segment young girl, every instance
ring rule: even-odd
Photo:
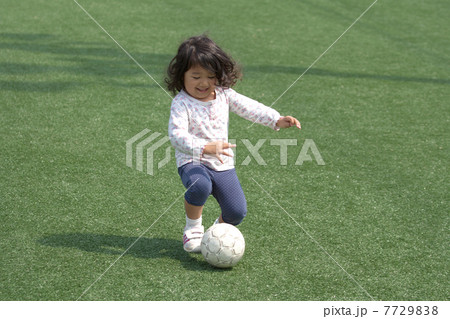
[[[236,145],[228,143],[228,130],[229,110],[250,121],[264,125],[276,130],[293,126],[301,128],[299,121],[292,116],[282,116],[275,110],[238,93],[231,88],[240,77],[240,73],[234,61],[208,37],[203,35],[189,38],[181,44],[176,55],[169,64],[166,82],[170,91],[176,95],[172,102],[168,131],[171,142],[176,151],[176,160],[179,174],[183,184],[187,189],[185,196],[186,225],[183,236],[183,248],[188,252],[200,252],[200,245],[204,230],[202,223],[202,211],[207,198],[212,194],[220,204],[221,214],[215,223],[222,222],[238,225],[247,214],[246,200],[234,168],[233,149]]]

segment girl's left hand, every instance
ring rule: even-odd
[[[301,129],[301,125],[299,121],[295,118],[291,116],[284,116],[279,119],[276,124],[279,128],[288,128],[294,126],[295,126],[299,129]]]

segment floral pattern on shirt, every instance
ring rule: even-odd
[[[250,121],[270,127],[278,131],[276,124],[281,115],[275,110],[243,95],[230,88],[226,88],[216,87],[216,97],[213,101],[203,102],[198,100],[190,96],[183,90],[178,93],[172,102],[168,131],[170,140],[176,151],[175,154],[178,168],[190,162],[198,161],[217,171],[221,171],[230,169],[234,167],[234,162],[233,157],[223,156],[223,164],[218,161],[215,157],[208,154],[201,156],[202,150],[208,142],[221,140],[228,143],[228,134],[229,112],[233,112],[242,117]],[[227,149],[229,153],[233,154],[232,149]]]

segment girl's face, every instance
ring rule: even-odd
[[[196,99],[204,102],[216,99],[215,98],[215,94],[216,78],[215,74],[207,70],[200,66],[194,66],[184,73],[184,86],[187,93]]]

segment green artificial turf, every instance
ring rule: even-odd
[[[151,175],[126,166],[126,141],[146,128],[166,136],[171,98],[102,31],[74,1],[26,1],[4,3],[0,12],[0,201],[0,248],[0,300],[372,300],[448,300],[449,185],[448,178],[449,76],[448,1],[380,0],[273,105],[283,115],[293,115],[302,121],[302,131],[291,129],[276,132],[230,115],[230,137],[237,141],[236,169],[248,201],[248,216],[239,227],[246,240],[246,255],[231,271],[211,268],[201,256],[184,253],[181,240],[184,224],[183,189],[172,154],[171,161]],[[261,1],[198,1],[94,1],[78,1],[155,80],[163,86],[164,72],[182,39],[206,32],[242,65],[244,76],[234,89],[269,106],[374,2],[353,0]],[[318,165],[310,149],[311,161],[295,164],[305,140],[313,140],[326,165]],[[271,139],[295,139],[298,146],[288,146],[287,165],[281,165],[279,146],[269,144]],[[219,214],[218,205],[212,197],[205,206],[204,224],[207,228]],[[260,166],[244,145],[244,138],[254,145],[261,139],[267,139],[258,152],[267,164]],[[155,158],[164,159],[164,147],[155,152]],[[252,160],[246,165],[242,165],[247,156]]]

